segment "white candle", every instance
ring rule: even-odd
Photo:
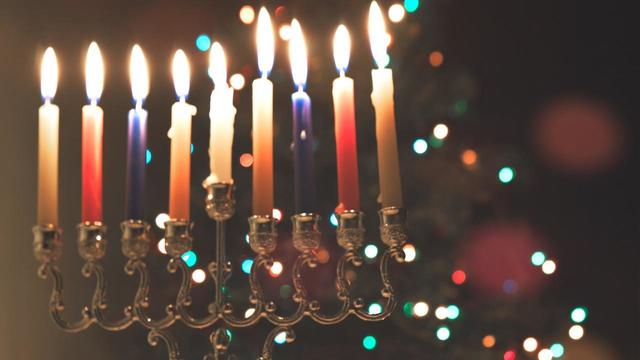
[[[37,220],[40,225],[51,224],[57,227],[58,221],[58,163],[59,141],[59,107],[51,103],[57,89],[58,73],[57,59],[54,50],[50,47],[45,50],[41,67],[41,93],[45,103],[39,109],[39,136],[38,159],[38,202]]]
[[[179,101],[173,104],[171,115],[171,128],[170,132],[171,142],[170,176],[169,215],[173,219],[189,221],[190,169],[191,129],[191,122],[192,118],[196,113],[196,107],[186,102],[190,84],[190,74],[189,65],[185,54],[182,50],[178,50],[174,56],[172,68],[175,88]]]
[[[210,167],[211,175],[205,180],[205,184],[224,183],[233,184],[232,171],[232,149],[234,130],[234,122],[236,109],[233,105],[233,89],[227,84],[227,65],[224,51],[221,45],[216,41],[212,46],[210,53],[210,72],[215,86],[212,92],[210,102],[210,142],[209,147]]]
[[[258,19],[257,32],[258,64],[262,77],[254,80],[252,86],[252,93],[253,117],[252,121],[253,153],[253,215],[271,215],[273,206],[273,84],[267,77],[272,68],[274,60],[274,45],[275,41],[270,18],[266,8],[261,8]]]
[[[395,123],[394,104],[394,91],[392,73],[391,69],[384,68],[388,64],[387,45],[387,35],[383,15],[378,5],[374,0],[370,7],[368,28],[372,52],[379,69],[372,70],[373,90],[371,96],[376,118],[376,130],[380,195],[379,201],[383,207],[402,207],[402,194]]]

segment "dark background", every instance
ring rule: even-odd
[[[457,260],[456,250],[445,254],[444,239],[464,246],[465,234],[484,221],[526,221],[544,236],[560,267],[552,285],[536,292],[535,302],[555,325],[531,324],[544,333],[566,333],[566,313],[576,303],[590,307],[586,344],[598,344],[594,359],[632,359],[638,357],[638,158],[638,123],[634,103],[638,91],[629,79],[638,72],[631,58],[631,43],[636,41],[628,32],[623,9],[607,1],[594,6],[574,1],[512,1],[432,0],[400,23],[388,26],[395,39],[390,52],[395,75],[399,139],[408,208],[418,214],[433,201],[437,177],[448,183],[459,173],[448,171],[457,160],[458,149],[473,145],[488,161],[483,169],[494,182],[493,168],[508,161],[518,169],[518,181],[506,190],[495,185],[471,186],[469,198],[490,196],[471,207],[453,187],[449,211],[460,206],[474,214],[461,223],[451,220],[450,227],[465,226],[441,240],[413,219],[412,240],[428,259],[444,258],[447,264]],[[0,106],[2,110],[0,198],[1,261],[0,314],[0,357],[16,359],[124,359],[165,357],[164,349],[149,348],[143,331],[137,324],[122,334],[109,334],[95,327],[81,334],[65,335],[52,326],[46,313],[50,283],[38,280],[31,248],[31,226],[35,223],[37,150],[37,111],[40,101],[38,69],[45,46],[55,46],[60,66],[60,82],[55,102],[61,109],[61,223],[65,230],[65,255],[61,264],[66,279],[66,301],[72,317],[90,297],[92,282],[81,278],[73,237],[80,210],[80,108],[85,102],[83,71],[84,55],[90,40],[98,41],[106,61],[106,83],[101,105],[105,110],[105,220],[111,230],[110,256],[104,262],[112,285],[109,296],[116,316],[132,294],[135,282],[118,271],[124,263],[118,249],[117,228],[123,209],[126,113],[131,104],[127,65],[131,45],[141,43],[152,70],[151,92],[145,106],[149,111],[149,144],[154,156],[148,171],[146,210],[149,222],[167,205],[169,108],[175,98],[169,72],[171,55],[178,47],[186,50],[192,65],[191,103],[198,107],[193,136],[196,149],[192,164],[192,211],[201,265],[211,260],[213,228],[201,208],[203,193],[198,183],[207,176],[208,104],[211,85],[206,75],[207,57],[193,46],[198,33],[208,33],[226,47],[231,73],[247,71],[247,87],[236,96],[237,117],[234,156],[250,151],[250,80],[255,77],[254,28],[238,21],[237,11],[243,4],[261,5],[253,1],[0,1]],[[319,144],[317,159],[321,214],[330,214],[336,201],[330,80],[335,77],[330,42],[336,25],[344,21],[350,28],[354,45],[349,73],[355,80],[363,206],[371,216],[369,226],[373,227],[377,183],[372,109],[369,102],[371,57],[365,32],[368,1],[327,1],[267,1],[271,13],[280,4],[288,7],[279,24],[295,15],[302,23],[310,49],[309,92],[313,100],[315,126]],[[481,333],[507,327],[505,321],[467,321],[460,326],[461,341],[443,344],[423,339],[396,320],[374,325],[351,319],[330,329],[303,322],[295,344],[276,350],[281,357],[340,358],[481,358],[472,351],[455,351],[451,348],[480,347]],[[611,138],[598,138],[599,128],[587,130],[613,154],[598,166],[569,172],[567,163],[555,163],[535,137],[540,110],[563,99],[608,109],[605,130],[613,128]],[[274,72],[276,129],[276,199],[286,216],[291,215],[291,157],[288,151],[291,84],[285,44],[279,40]],[[250,202],[250,171],[234,163],[234,176],[238,185],[239,212],[231,225],[230,252],[235,259],[251,254],[241,239]],[[431,263],[395,273],[403,299],[415,298],[421,283],[449,281],[447,275],[431,276],[442,270]],[[444,120],[452,130],[450,143],[432,157],[418,157],[409,150],[414,136],[428,136],[433,125]],[[176,281],[163,273],[164,259],[154,253],[148,261],[154,270],[154,300],[170,302]],[[244,358],[254,356],[269,328],[264,324],[255,330],[239,331],[234,351]],[[206,351],[206,336],[178,327],[177,333],[190,359]],[[473,293],[458,296],[479,314],[506,303]],[[375,333],[381,342],[376,352],[366,353],[358,344],[365,333]],[[330,299],[331,276],[315,277],[317,296]],[[449,105],[462,96],[469,105],[465,116],[450,115]],[[442,69],[428,67],[428,54],[436,48],[445,54]],[[196,288],[196,306],[208,302],[206,287]],[[279,256],[291,260],[290,246],[283,245]],[[505,328],[506,334],[526,335],[526,330]],[[234,262],[239,288],[245,279]],[[246,290],[239,289],[236,301],[243,301]],[[485,358],[501,358],[501,351],[495,352]]]

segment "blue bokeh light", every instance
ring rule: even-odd
[[[209,50],[211,46],[211,40],[209,36],[205,34],[200,34],[196,39],[195,43],[198,50],[204,52]]]
[[[414,140],[412,147],[414,152],[419,155],[422,155],[426,153],[428,149],[428,143],[425,139],[421,138],[419,138]]]
[[[246,274],[250,274],[252,266],[253,266],[253,260],[252,258],[248,258],[244,260],[243,260],[241,265],[242,271]]]
[[[147,149],[146,150],[146,160],[145,160],[147,165],[151,163],[152,159],[152,154],[151,150]]]
[[[195,252],[191,250],[188,251],[181,255],[183,261],[185,262],[188,267],[193,267],[197,262],[197,256]]]
[[[329,218],[330,223],[333,227],[337,227],[338,225],[338,219],[335,213],[332,213]]]

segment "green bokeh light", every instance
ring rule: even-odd
[[[451,333],[448,327],[444,326],[440,326],[442,327],[437,328],[436,332],[436,336],[439,340],[444,341],[448,340],[450,337]]]
[[[509,167],[504,167],[500,169],[498,173],[498,177],[499,181],[505,184],[509,183],[513,181],[515,177],[515,171],[513,168]]]
[[[377,315],[381,313],[382,313],[383,310],[381,305],[379,303],[375,302],[374,302],[370,304],[368,308],[368,313],[371,315]]]
[[[374,336],[368,335],[364,337],[362,341],[362,345],[365,349],[370,351],[375,349],[377,345],[377,340]]]
[[[420,2],[419,0],[404,0],[404,6],[406,11],[410,13],[412,13],[414,12],[419,8]]]
[[[586,308],[584,307],[578,307],[573,309],[570,316],[571,316],[571,320],[576,323],[581,323],[585,321],[587,317],[588,312]]]
[[[541,251],[537,251],[533,253],[531,257],[531,263],[536,266],[540,266],[544,263],[546,259],[546,255]]]
[[[412,317],[413,315],[413,303],[409,302],[405,302],[403,306],[403,312],[406,317]]]
[[[458,306],[454,305],[449,305],[447,308],[447,315],[448,319],[453,320],[457,319],[458,318],[460,314],[460,310]]]
[[[192,267],[196,264],[197,260],[197,256],[195,252],[191,250],[186,252],[181,256],[181,257],[188,267]]]
[[[565,351],[564,347],[563,345],[559,343],[554,343],[550,348],[554,358],[559,358],[563,356]]]

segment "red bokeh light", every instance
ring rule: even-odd
[[[245,153],[241,155],[239,160],[241,165],[242,166],[246,168],[251,167],[253,163],[253,158],[252,154],[246,153]]]
[[[515,351],[511,350],[509,350],[505,352],[503,357],[504,359],[505,360],[514,360],[516,359],[516,355]]]
[[[466,280],[466,273],[462,270],[457,270],[453,272],[451,278],[454,284],[458,285],[462,285]]]

